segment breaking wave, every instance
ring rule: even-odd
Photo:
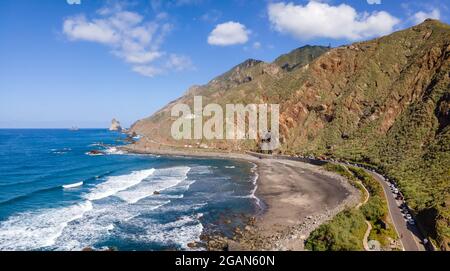
[[[115,176],[109,177],[106,182],[102,183],[98,185],[89,193],[85,197],[86,199],[91,200],[98,200],[114,195],[119,192],[125,190],[138,184],[151,175],[155,172],[154,168],[146,170],[135,171],[127,175]]]
[[[203,206],[194,204],[168,207],[172,200],[180,199],[194,181],[187,180],[187,175],[191,168],[187,167],[173,167],[162,169],[151,169],[135,171],[125,175],[107,177],[105,181],[92,187],[88,193],[83,196],[85,200],[80,203],[58,208],[42,209],[36,211],[21,213],[10,217],[4,221],[0,222],[0,250],[81,250],[87,247],[92,247],[114,233],[119,237],[131,239],[141,242],[150,242],[173,243],[186,250],[187,243],[198,240],[203,228],[198,215],[183,216],[175,220],[165,223],[149,221],[148,214],[154,212],[169,212],[177,210],[189,210],[194,211]],[[128,227],[139,228],[141,234],[137,235],[119,229]],[[82,186],[83,182],[61,186],[66,189]],[[134,204],[143,199],[146,199],[144,204]],[[165,191],[171,192],[164,196]]]
[[[84,183],[82,180],[81,182],[73,183],[74,184],[63,185],[62,187],[65,189],[70,189],[82,186]]]

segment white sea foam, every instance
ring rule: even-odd
[[[90,201],[86,201],[80,204],[54,209],[47,209],[36,212],[31,212],[19,214],[8,219],[0,224],[0,250],[31,250],[49,247],[54,245],[56,241],[70,222],[82,218],[85,213],[92,210],[93,206]]]
[[[259,180],[259,175],[257,171],[257,165],[253,163],[253,168],[252,166],[251,172],[254,173],[255,177],[254,175],[253,182],[254,188],[251,194],[253,198],[254,197],[257,201],[257,204],[260,205],[260,201],[259,198],[255,197],[257,196],[255,195],[258,187],[257,184],[258,178]]]
[[[195,180],[185,180],[185,181],[181,183],[181,184],[176,187],[177,191],[179,188],[179,190],[183,190],[184,191],[189,190],[190,186],[196,182]]]
[[[104,152],[109,155],[121,155],[126,154],[126,152],[117,148],[118,147],[110,147],[106,149],[105,150]]]
[[[14,216],[5,221],[0,224],[0,250],[36,250],[40,249],[59,250],[81,250],[87,247],[93,247],[94,244],[115,233],[116,228],[116,224],[129,223],[134,226],[134,222],[130,222],[142,214],[153,212],[170,202],[170,200],[161,200],[157,201],[147,202],[145,206],[133,205],[117,202],[106,204],[94,204],[89,201],[67,207],[55,209],[45,209],[32,213],[25,213]]]
[[[253,189],[248,196],[244,196],[244,198],[251,198],[255,200],[255,202],[260,209],[261,207],[261,203],[260,199],[256,196],[256,192],[258,188],[257,181],[259,177],[259,175],[257,171],[257,165],[253,163],[253,168],[252,166],[251,172],[255,175],[252,181],[254,188]]]
[[[146,170],[135,171],[127,175],[116,176],[112,176],[108,178],[105,182],[98,185],[89,193],[84,197],[90,200],[97,200],[105,198],[114,195],[119,192],[130,188],[138,184],[150,176],[155,172],[154,168]]]
[[[94,205],[94,209],[86,214],[74,223],[69,224],[57,241],[52,247],[58,250],[77,251],[87,247],[94,247],[96,243],[106,239],[112,235],[116,236],[121,235],[123,231],[127,232],[128,225],[135,227],[141,227],[133,222],[137,219],[141,219],[149,221],[147,218],[139,218],[140,215],[146,214],[154,211],[171,202],[168,200],[146,202],[146,205],[132,205],[118,201],[104,204],[102,203]]]
[[[51,152],[55,154],[65,154],[71,151],[73,149],[69,148],[64,148],[60,149],[51,149]]]
[[[98,153],[86,152],[85,155],[92,156],[102,156],[106,154],[100,152]]]
[[[0,250],[30,250],[37,249],[60,250],[81,250],[87,247],[94,247],[96,243],[106,240],[111,237],[121,237],[138,242],[158,242],[166,244],[176,244],[184,249],[188,249],[187,243],[198,240],[203,230],[203,226],[199,220],[203,214],[197,212],[207,204],[207,202],[197,203],[171,204],[171,199],[182,198],[184,193],[195,181],[186,179],[191,168],[187,167],[173,167],[175,168],[141,170],[126,175],[109,177],[103,182],[94,187],[84,196],[87,200],[82,203],[66,207],[50,209],[44,209],[34,212],[18,214],[0,223]],[[156,212],[189,212],[192,216],[183,216],[174,221],[163,223],[149,218]],[[145,204],[129,204],[138,201],[142,198],[146,198]],[[167,192],[154,197],[152,196],[155,190]],[[95,201],[112,195],[117,196],[105,201]],[[128,231],[129,226],[139,229],[139,235],[134,231]]]
[[[200,236],[203,231],[203,226],[199,220],[202,214],[198,214],[190,216],[181,216],[178,220],[164,224],[154,223],[150,223],[146,220],[134,220],[133,224],[145,229],[145,234],[139,236],[133,235],[126,235],[126,238],[133,239],[140,241],[144,240],[147,242],[170,243],[177,244],[182,248],[188,250],[190,249],[187,244],[194,241],[200,241]]]
[[[155,205],[147,207],[148,212],[149,211],[153,211],[160,208],[161,207],[166,205],[170,203],[172,201],[168,200],[166,201],[164,201]]]
[[[84,183],[82,180],[81,182],[73,183],[74,184],[63,185],[62,187],[65,189],[69,189],[79,187],[83,185]]]
[[[209,166],[199,166],[195,167],[195,174],[209,174],[213,171],[211,171],[211,167]]]
[[[106,145],[102,143],[92,143],[94,144],[90,144],[89,147],[103,147]]]
[[[192,204],[186,205],[173,205],[167,206],[165,207],[165,211],[170,212],[184,212],[188,211],[193,212],[191,211],[196,211],[208,205],[209,204],[205,202],[203,203]]]
[[[104,236],[112,231],[110,225],[118,222],[123,223],[133,220],[143,214],[154,211],[172,202],[167,199],[150,199],[145,202],[145,205],[134,205],[129,203],[134,203],[153,194],[156,189],[164,190],[185,179],[190,168],[186,167],[178,167],[176,168],[143,170],[126,175],[108,178],[106,182],[98,185],[88,196],[92,198],[102,198],[107,195],[113,195],[126,201],[126,203],[122,203],[115,201],[99,204],[99,207],[90,212],[88,216],[77,222],[77,225],[72,227],[66,231],[67,234],[60,238],[59,247],[63,246],[65,250],[79,250],[94,243]],[[166,183],[161,182],[166,180]]]
[[[155,194],[155,192],[161,192],[178,185],[187,179],[187,175],[190,170],[190,167],[173,167],[175,168],[162,169],[158,169],[148,180],[137,185],[131,188],[121,192],[117,193],[116,196],[129,203],[132,204],[136,203],[141,200]]]

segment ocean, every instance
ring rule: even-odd
[[[79,131],[30,129],[24,130],[4,130],[0,131],[0,250],[52,250],[63,251],[82,250],[87,248],[135,251],[146,250],[189,250],[188,243],[199,240],[202,233],[219,232],[230,236],[234,227],[242,225],[250,215],[254,215],[261,210],[260,201],[255,197],[256,183],[255,165],[241,161],[129,154],[120,152],[115,146],[126,144],[125,135],[101,129],[77,130]],[[91,150],[101,150],[103,155],[88,155]],[[232,223],[222,223],[226,219]]]

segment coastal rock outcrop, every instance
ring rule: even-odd
[[[118,121],[114,118],[111,123],[111,125],[109,129],[111,131],[121,131],[122,129],[120,122]]]

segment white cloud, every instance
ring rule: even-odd
[[[182,56],[174,54],[170,54],[165,61],[164,65],[161,65],[161,67],[156,67],[155,65],[142,63],[134,66],[133,71],[147,77],[153,77],[158,75],[165,74],[170,71],[178,71],[193,70],[194,67],[190,58],[186,56]]]
[[[154,11],[155,10],[160,10],[166,8],[176,8],[180,7],[197,5],[201,4],[204,0],[150,0],[150,4]]]
[[[204,1],[202,0],[177,0],[172,2],[175,6],[179,6],[196,5],[200,4]]]
[[[203,21],[213,23],[218,21],[222,15],[223,14],[219,11],[214,9],[203,14],[200,18]]]
[[[114,54],[118,56],[123,58],[126,62],[134,64],[143,64],[152,62],[157,59],[163,55],[163,53],[156,51],[143,52],[141,51],[127,51],[125,52],[115,52]]]
[[[245,26],[237,22],[229,21],[229,22],[218,24],[215,28],[210,34],[208,38],[208,43],[211,45],[226,46],[230,45],[243,44],[249,40],[248,36],[250,32]]]
[[[436,8],[434,8],[428,12],[420,11],[414,14],[412,18],[415,23],[418,24],[423,22],[424,20],[429,18],[434,19],[440,19],[440,10]]]
[[[109,44],[113,44],[118,42],[119,38],[117,34],[111,26],[110,24],[104,21],[94,21],[90,22],[82,15],[74,17],[65,20],[63,24],[63,32],[72,40],[83,40],[102,43]]]
[[[381,4],[381,0],[367,0],[367,3],[371,5],[375,4],[379,4],[377,5]]]
[[[133,71],[147,77],[153,77],[161,74],[165,72],[161,69],[154,67],[150,65],[139,65],[133,67]]]
[[[282,2],[278,3],[269,4],[268,9],[269,19],[274,29],[282,33],[287,33],[299,39],[326,38],[356,40],[388,34],[394,30],[394,26],[401,22],[397,18],[384,11],[369,13],[365,12],[359,13],[351,6],[344,4],[334,6],[324,3],[311,1],[304,6],[291,3],[286,4]]]
[[[195,69],[190,58],[189,57],[172,54],[171,54],[168,59],[168,60],[166,64],[166,68],[169,69],[179,71]]]
[[[70,5],[75,5],[73,4],[80,5],[81,4],[81,0],[67,0],[67,3]]]
[[[166,21],[167,16],[156,15],[156,18],[152,21],[146,21],[143,16],[138,13],[123,10],[121,6],[105,7],[98,11],[96,18],[89,19],[82,15],[73,16],[64,20],[63,25],[63,32],[70,41],[86,41],[104,44],[109,47],[112,54],[122,59],[127,63],[132,64],[132,70],[142,75],[151,77],[160,74],[164,72],[164,62],[170,61],[174,54],[169,55],[160,48],[166,36],[172,29],[172,25]],[[159,60],[161,63],[154,63]],[[165,56],[169,59],[164,60]]]
[[[259,42],[254,42],[252,46],[253,46],[253,49],[260,49],[261,47],[261,43]]]

